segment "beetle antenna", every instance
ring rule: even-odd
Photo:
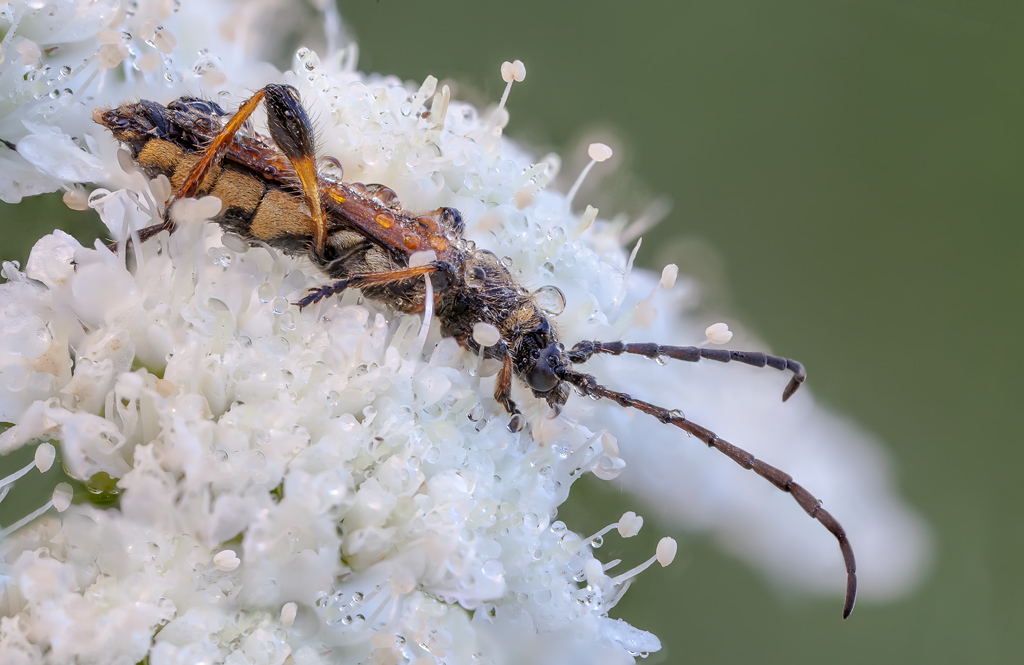
[[[588,341],[582,341],[574,346],[567,354],[573,364],[584,363],[596,354],[620,355],[624,353],[640,355],[657,360],[668,358],[690,362],[696,362],[703,359],[725,362],[735,361],[757,367],[771,367],[775,369],[792,371],[793,375],[783,392],[782,401],[787,401],[807,378],[804,366],[797,361],[790,359],[758,352],[733,351],[722,349],[691,346],[670,346],[651,343],[636,343]]]
[[[802,486],[795,482],[789,474],[756,458],[748,452],[728,442],[710,430],[687,419],[678,411],[672,411],[635,398],[625,393],[614,391],[598,383],[592,375],[562,369],[558,376],[579,389],[583,394],[609,399],[624,407],[633,408],[653,416],[664,423],[673,425],[696,437],[709,447],[717,449],[745,469],[751,470],[783,491],[790,493],[809,516],[815,519],[837,538],[843,556],[848,579],[843,614],[843,619],[848,618],[854,607],[857,589],[856,566],[853,550],[845,531],[837,520],[821,506],[821,502]],[[663,350],[695,347],[659,347]]]

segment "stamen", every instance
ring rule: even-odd
[[[583,169],[566,196],[566,205],[571,206],[573,200],[587,175],[593,167],[595,163],[605,161],[613,155],[612,149],[607,145],[600,143],[591,143],[588,149],[588,154],[591,160]]]
[[[593,223],[598,213],[598,209],[590,205],[588,205],[580,221],[575,227],[572,232],[574,237],[578,239]]]
[[[617,585],[621,584],[629,580],[645,570],[657,561],[662,567],[666,567],[673,561],[677,551],[677,544],[675,540],[670,537],[665,537],[660,540],[656,549],[656,554],[645,562],[622,574],[612,579],[612,584]]]
[[[645,299],[636,304],[634,311],[634,322],[638,325],[646,328],[651,326],[658,314],[658,310],[652,305],[653,298],[660,288],[664,287],[667,290],[673,287],[678,275],[678,267],[674,264],[668,264],[663,270],[662,277]]]
[[[643,524],[643,518],[637,515],[632,511],[628,511],[622,515],[618,523],[610,524],[588,538],[583,540],[581,544],[591,544],[612,530],[617,529],[621,537],[625,538],[629,538],[638,534]]]
[[[67,483],[59,483],[55,488],[50,500],[38,509],[27,515],[13,524],[0,531],[0,539],[5,538],[12,533],[41,516],[52,507],[56,508],[58,512],[64,512],[70,505],[73,494],[71,486]]]
[[[415,117],[423,106],[427,99],[429,99],[435,92],[438,79],[432,75],[428,75],[419,89],[414,95],[410,103],[409,115]]]
[[[523,62],[518,59],[513,62],[503,62],[501,66],[501,74],[503,79],[506,83],[506,86],[498,106],[497,113],[500,113],[504,107],[508,98],[511,88],[514,82],[521,82],[525,80],[526,72],[525,66]]]
[[[423,276],[425,283],[425,287],[423,319],[419,332],[411,348],[407,357],[411,361],[420,358],[424,349],[432,318],[434,302],[434,297],[431,276],[429,273]]]
[[[441,92],[435,94],[432,101],[429,120],[433,127],[433,132],[438,135],[443,127],[445,120],[451,96],[451,92],[448,85],[443,85]]]

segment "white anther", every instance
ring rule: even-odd
[[[493,325],[482,321],[474,324],[472,335],[473,339],[482,347],[492,347],[500,341],[500,331]]]
[[[668,566],[674,559],[676,555],[678,546],[675,540],[670,537],[664,537],[659,542],[656,549],[656,556],[659,563],[662,567]]]
[[[162,29],[159,20],[153,17],[150,17],[143,22],[138,34],[143,40],[148,41],[152,40],[157,33],[157,29]]]
[[[588,205],[578,224],[573,228],[573,234],[575,238],[579,238],[594,222],[599,211],[598,209],[590,205]]]
[[[435,94],[432,101],[429,118],[435,129],[439,129],[443,127],[451,97],[451,92],[448,85],[443,85],[441,91]]]
[[[130,175],[139,171],[139,168],[128,151],[123,148],[118,148],[116,155],[119,166],[123,172]]]
[[[663,270],[660,282],[661,286],[668,290],[670,290],[674,285],[678,276],[678,266],[675,264],[667,264]]]
[[[526,70],[525,65],[522,61],[518,59],[512,62],[513,68],[513,77],[516,82],[521,82],[525,80],[526,74]]]
[[[409,258],[409,268],[415,268],[431,264],[438,259],[434,250],[415,251]]]
[[[81,211],[89,209],[88,202],[88,195],[83,188],[75,187],[66,191],[63,195],[63,201],[69,209]]]
[[[55,448],[50,442],[44,442],[36,448],[34,456],[34,462],[37,469],[43,474],[50,469],[55,459],[56,453]]]
[[[119,43],[117,44],[105,44],[99,47],[96,53],[98,66],[101,70],[113,68],[119,65],[128,54],[127,50]]]
[[[722,322],[718,322],[706,328],[705,333],[708,340],[712,343],[718,345],[727,343],[733,338],[733,333],[729,330],[728,325]]]
[[[166,203],[169,199],[172,191],[169,179],[164,174],[160,174],[149,182],[150,190],[157,202],[162,203]]]
[[[601,437],[602,452],[611,457],[616,458],[619,456],[619,450],[616,437],[615,437],[609,433],[604,433]]]
[[[590,144],[588,148],[588,154],[590,158],[596,162],[603,162],[610,158],[613,154],[613,150],[606,144],[596,142]]]
[[[165,29],[161,29],[156,34],[153,40],[153,44],[158,51],[167,55],[170,55],[177,44],[177,40],[171,32]]]
[[[521,82],[525,79],[526,73],[526,69],[524,63],[518,59],[513,62],[506,61],[501,64],[501,74],[503,79],[506,83]]]
[[[170,210],[170,215],[173,222],[177,224],[184,224],[201,222],[212,218],[219,214],[222,208],[222,202],[218,197],[207,196],[200,199],[192,199],[188,198],[176,200]]]
[[[643,526],[643,518],[632,511],[628,511],[622,515],[618,523],[618,531],[621,537],[628,538],[636,536]]]
[[[70,484],[63,482],[57,485],[53,492],[51,500],[53,505],[58,512],[64,512],[70,506],[73,495],[73,490]]]
[[[297,604],[294,602],[288,602],[283,605],[280,615],[280,619],[283,626],[287,629],[293,625],[297,614]]]
[[[219,552],[213,557],[213,561],[218,570],[225,572],[229,572],[238,568],[241,562],[234,550],[226,549]]]
[[[145,380],[141,375],[134,372],[126,372],[119,375],[115,382],[115,392],[117,396],[123,399],[132,400],[137,399],[145,388]]]
[[[31,65],[37,62],[41,59],[42,52],[38,44],[29,39],[21,38],[16,44],[15,49],[21,56],[22,65]]]
[[[376,633],[369,638],[372,645],[378,648],[384,648],[382,649],[393,648],[397,643],[397,639],[395,635],[382,633]]]
[[[117,31],[108,29],[103,29],[98,32],[96,36],[98,41],[102,44],[111,45],[115,45],[120,43],[123,37],[122,33]]]

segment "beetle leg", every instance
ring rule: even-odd
[[[301,308],[314,304],[324,299],[351,288],[362,288],[368,286],[380,286],[403,281],[438,272],[450,272],[454,270],[449,264],[439,261],[412,268],[405,268],[382,272],[355,275],[318,287],[313,288],[308,291],[307,295],[296,303]]]

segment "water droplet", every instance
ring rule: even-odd
[[[70,76],[72,72],[72,67],[65,65],[60,68],[59,72],[59,76],[61,80],[62,80]]]
[[[596,536],[591,542],[591,547],[596,549],[603,546],[603,536]]]
[[[268,283],[263,283],[257,290],[257,295],[261,302],[267,303],[272,301],[276,296],[276,289]]]
[[[549,314],[556,316],[562,313],[565,309],[566,301],[564,294],[558,287],[551,285],[546,285],[539,288],[532,294],[535,301],[540,309]]]
[[[283,313],[288,310],[289,304],[288,300],[282,297],[278,296],[273,299],[272,304],[272,309],[273,313],[279,315]]]
[[[514,263],[512,258],[508,256],[506,256],[501,259],[501,263],[506,267],[511,267]]]
[[[525,427],[526,423],[525,417],[521,414],[512,414],[507,427],[509,431],[514,433],[522,431]]]
[[[662,355],[658,355],[655,359],[656,363],[662,366],[667,365],[669,361],[669,357]]]
[[[320,175],[325,178],[339,183],[343,181],[344,170],[342,165],[338,159],[332,156],[325,156],[320,160],[319,169]]]
[[[678,419],[685,419],[684,412],[678,409],[673,409],[669,411],[669,415],[673,418]]]
[[[352,604],[354,605],[362,602],[364,596],[361,592],[357,591],[352,594]]]

